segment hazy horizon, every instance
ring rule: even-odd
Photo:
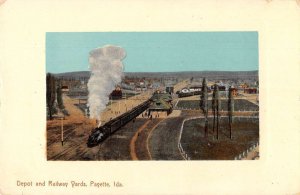
[[[173,71],[165,72],[167,71],[161,72],[157,72],[159,71],[153,72],[155,71],[149,72],[131,72],[125,71],[122,73],[172,73],[189,72],[250,72],[259,71],[257,70],[241,70],[243,71],[237,70],[228,70],[230,71],[224,70],[226,71],[222,70],[203,70],[199,71]],[[61,72],[47,72],[45,73],[58,74],[70,73],[87,72],[91,72],[88,70],[84,70],[80,71],[79,69],[79,71],[75,71]]]
[[[195,70],[197,71],[191,70],[186,70],[170,71],[149,71],[145,72],[141,71],[125,71],[122,73],[171,73],[188,72],[245,72],[260,71],[257,69],[253,69],[255,70]],[[74,70],[76,71],[69,70],[71,71],[61,72],[48,72],[48,71],[45,73],[57,74],[79,72],[90,72],[90,70]]]

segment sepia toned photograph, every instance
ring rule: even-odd
[[[215,32],[46,32],[46,117],[47,161],[72,161],[173,160],[259,160],[259,79],[258,32],[253,31]]]

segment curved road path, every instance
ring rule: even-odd
[[[184,118],[185,117],[177,117],[173,118],[167,118],[159,123],[155,129],[153,129],[148,142],[148,146],[152,161],[153,160],[183,160],[183,158],[178,148],[178,144],[180,132],[181,123],[183,122]]]
[[[183,111],[180,115],[172,116],[168,118],[164,118],[149,120],[137,130],[135,134],[132,138],[130,144],[130,152],[132,160],[183,160],[185,159],[180,152],[178,146],[179,141],[181,132],[181,126],[183,122],[186,118],[189,118],[196,113],[192,113],[191,116],[191,111]],[[194,112],[199,112],[198,110]]]

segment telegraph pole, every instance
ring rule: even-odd
[[[61,143],[63,147],[64,142],[64,138],[63,125],[63,117],[61,117]]]
[[[127,108],[126,97],[126,91],[124,91],[125,93],[125,104],[126,110],[127,112]]]

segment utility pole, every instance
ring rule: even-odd
[[[111,96],[110,98],[110,103],[111,113],[113,113],[112,98]]]
[[[61,117],[61,143],[63,147],[64,142],[64,138],[63,125],[63,117]]]
[[[127,108],[126,97],[126,90],[125,93],[125,106],[127,112]]]

